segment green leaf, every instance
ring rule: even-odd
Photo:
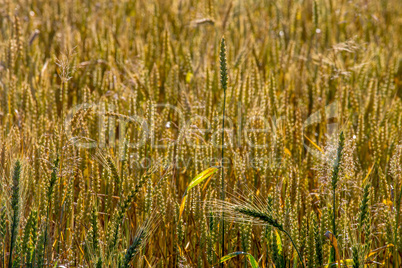
[[[189,190],[197,185],[217,172],[220,169],[217,167],[210,167],[199,174],[195,177],[193,179],[190,183],[187,188],[187,191],[189,191]]]
[[[210,177],[214,174],[219,170],[219,167],[210,167],[202,172],[192,179],[192,180],[185,191],[183,195],[180,207],[179,215],[179,219],[180,218],[184,210],[186,198],[188,191],[205,180],[206,179]]]
[[[275,229],[274,228],[276,239],[276,240],[278,248],[278,255],[280,255],[281,257],[282,253],[282,247],[281,238],[277,230]]]
[[[181,217],[182,213],[184,210],[185,202],[186,200],[187,190],[186,190],[184,195],[183,195],[180,207],[179,215],[179,219]]]
[[[253,268],[258,268],[258,264],[254,257],[250,254],[247,254],[247,256],[252,267]]]
[[[258,264],[254,257],[250,254],[246,252],[245,252],[237,251],[239,252],[234,252],[220,258],[219,263],[222,263],[227,261],[231,259],[236,256],[242,255],[246,255],[252,267],[253,268],[258,268]]]
[[[326,237],[330,240],[332,245],[335,252],[336,261],[337,261],[339,268],[341,263],[337,240],[335,236],[329,231],[328,230],[325,234]]]

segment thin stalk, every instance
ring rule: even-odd
[[[401,187],[399,194],[399,199],[396,204],[397,205],[396,209],[397,207],[396,219],[395,223],[394,236],[394,242],[396,246],[397,243],[396,244],[398,237],[398,233],[397,235],[398,230],[400,214],[400,210],[402,199],[402,184]],[[398,267],[398,249],[395,245],[394,250],[395,250],[395,257],[396,267]]]
[[[333,234],[336,236],[336,208],[336,188],[333,188],[333,222],[332,220],[333,228]]]
[[[221,156],[222,162],[221,177],[221,198],[223,202],[225,199],[225,194],[224,175],[223,161],[224,157],[224,135],[225,111],[225,107],[226,91],[224,94],[223,113],[222,132],[222,139]],[[222,218],[222,256],[224,256],[224,213],[223,211]]]
[[[295,244],[293,240],[289,234],[286,230],[282,229],[283,232],[287,235],[296,251],[298,254],[300,260],[302,264],[303,268],[305,268],[305,266],[301,255]]]
[[[222,167],[221,180],[221,200],[223,201],[225,200],[225,196],[224,173],[224,162],[223,164],[224,158],[224,137],[225,115],[225,110],[226,96],[227,82],[228,80],[226,62],[226,54],[225,39],[222,37],[220,48],[220,64],[221,80],[221,84],[224,91],[223,109],[222,113],[223,113],[222,127],[221,156],[221,163]],[[222,228],[221,254],[221,257],[225,256],[224,251],[225,232],[224,221],[224,208],[222,208],[222,218],[221,222]],[[221,263],[221,267],[223,267],[223,263]]]
[[[337,185],[339,178],[338,178],[340,167],[340,162],[342,158],[342,152],[344,145],[344,137],[343,130],[340,134],[340,136],[337,151],[337,155],[334,163],[332,175],[332,180],[333,200],[333,214],[332,223],[333,233],[335,237],[337,236],[336,225],[336,193]],[[331,260],[334,259],[335,251],[335,250],[332,246],[331,251]]]
[[[334,236],[336,237],[337,233],[336,232],[336,198],[336,187],[334,187],[333,190],[333,210],[332,227]],[[330,256],[331,262],[335,261],[335,248],[332,246],[331,245]]]
[[[49,199],[47,207],[46,220],[45,230],[44,237],[44,241],[43,256],[46,257],[46,251],[47,235],[47,230],[49,222],[50,206],[50,202],[51,202]]]
[[[57,156],[57,158],[54,162],[53,170],[52,171],[48,189],[47,196],[48,200],[46,217],[46,221],[44,237],[43,257],[45,258],[46,256],[47,236],[47,231],[49,223],[50,210],[51,204],[51,198],[53,193],[55,182],[56,184],[57,178],[57,171],[59,163],[59,159]]]

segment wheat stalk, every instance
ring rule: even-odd
[[[224,143],[225,113],[226,95],[228,76],[227,72],[226,53],[226,49],[225,40],[223,36],[221,40],[220,51],[220,66],[221,84],[223,91],[224,89],[224,94],[222,114],[222,122],[221,153],[222,168],[221,175],[221,200],[224,201],[225,199],[225,193],[224,168],[223,164],[224,158],[224,148],[225,144]],[[221,251],[221,257],[225,256],[225,228],[223,218],[224,220],[224,212],[223,211],[221,227],[222,225]],[[221,263],[221,267],[223,267],[223,263]]]

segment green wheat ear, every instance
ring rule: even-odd
[[[159,216],[158,214],[154,214],[147,219],[146,219],[144,223],[140,226],[135,235],[132,243],[128,248],[124,257],[123,265],[120,267],[126,268],[130,267],[130,264],[134,258],[148,242],[149,239],[155,231],[159,224]]]
[[[333,167],[334,167],[332,175],[332,184],[333,190],[335,190],[337,186],[338,180],[339,180],[338,175],[340,167],[340,162],[342,157],[342,153],[344,146],[344,135],[343,130],[340,134],[340,137],[338,145],[337,154]]]
[[[305,268],[305,265],[302,256],[290,234],[279,221],[268,202],[262,200],[249,189],[248,188],[249,194],[246,199],[239,198],[243,194],[236,194],[232,195],[231,202],[216,199],[211,202],[209,206],[212,212],[221,212],[223,217],[227,220],[239,223],[249,223],[267,225],[274,227],[285,234],[291,242],[293,247],[296,251],[303,268]],[[247,186],[245,186],[247,190]]]
[[[124,258],[124,263],[123,267],[129,267],[129,265],[131,261],[137,253],[138,253],[146,235],[146,231],[144,228],[140,228],[135,236],[132,244],[128,248]]]
[[[52,169],[51,177],[49,183],[48,191],[47,192],[48,199],[49,201],[53,193],[55,184],[57,180],[57,173],[59,161],[59,158],[58,158],[54,161],[54,165]]]
[[[313,219],[314,238],[315,244],[316,265],[319,267],[323,266],[324,261],[323,258],[323,247],[322,236],[320,235],[319,224],[318,226],[317,216],[315,215]]]
[[[252,218],[255,218],[272,226],[279,229],[281,231],[283,231],[284,230],[283,225],[278,222],[272,215],[265,213],[260,212],[260,211],[247,208],[243,207],[236,207],[234,210],[240,213],[248,216]]]
[[[313,2],[313,11],[312,9],[313,14],[313,18],[314,28],[315,26],[314,32],[317,28],[318,30],[318,18],[319,20],[318,15],[319,15],[318,12],[318,8],[317,1],[315,0]]]
[[[276,228],[280,231],[286,234],[287,236],[290,240],[299,257],[300,261],[301,262],[303,267],[305,268],[304,262],[302,257],[291,236],[283,227],[283,225],[278,222],[273,216],[268,213],[263,213],[260,211],[251,209],[246,207],[242,208],[236,207],[234,210],[242,214],[258,220],[263,222]]]
[[[361,202],[359,220],[359,229],[361,230],[363,226],[364,225],[368,215],[369,215],[369,210],[368,206],[370,189],[370,183],[367,183],[364,188],[363,197]]]
[[[221,85],[224,91],[226,92],[228,79],[227,69],[226,54],[226,46],[224,37],[222,37],[220,47],[220,67],[221,81]]]
[[[21,165],[19,160],[17,160],[14,166],[13,175],[13,183],[12,190],[11,207],[13,212],[11,230],[10,250],[8,267],[11,268],[13,263],[12,260],[12,256],[14,247],[17,240],[19,220],[19,188],[21,169]]]

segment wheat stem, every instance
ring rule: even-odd
[[[58,157],[54,162],[54,165],[53,170],[51,174],[51,177],[47,193],[48,202],[47,206],[46,221],[44,236],[43,252],[43,256],[46,257],[46,253],[47,235],[47,231],[49,223],[50,209],[51,203],[51,199],[55,183],[56,183],[57,177],[57,170],[59,162],[59,161]]]
[[[333,170],[332,175],[332,181],[333,201],[333,212],[332,225],[333,233],[335,237],[337,236],[336,225],[336,192],[337,184],[339,179],[338,176],[340,168],[340,163],[342,156],[342,152],[344,145],[344,135],[341,131],[338,146],[336,158],[334,162]],[[331,251],[331,260],[334,260],[335,250],[332,246]]]
[[[225,116],[225,107],[226,99],[227,79],[228,81],[227,75],[226,52],[225,40],[223,36],[221,42],[220,54],[220,58],[221,80],[221,84],[224,91],[223,109],[222,113],[223,115],[222,124],[222,128],[221,155],[221,159],[222,163],[221,164],[222,168],[221,179],[221,200],[223,201],[225,200],[225,196],[224,173],[224,138]],[[224,251],[225,232],[224,221],[224,212],[222,212],[222,228],[221,253],[221,257],[225,256]],[[223,267],[223,263],[221,263],[221,267]]]
[[[290,235],[286,230],[282,229],[281,231],[285,233],[287,235],[296,251],[298,254],[298,255],[303,267],[305,268],[305,266],[301,255],[294,242]]]

